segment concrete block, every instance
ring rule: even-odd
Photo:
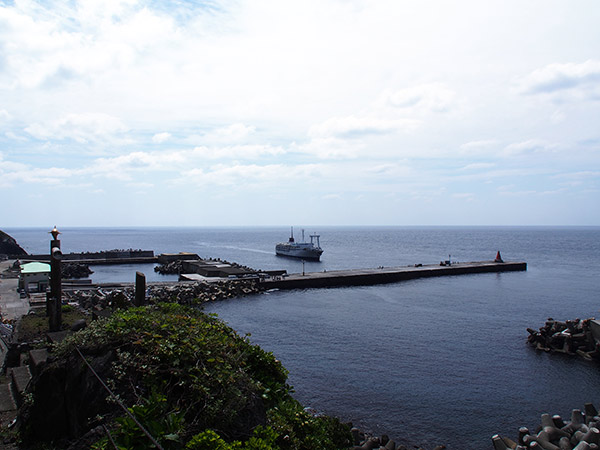
[[[16,404],[12,395],[8,384],[0,384],[0,412],[12,411],[17,409]]]

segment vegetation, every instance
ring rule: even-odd
[[[32,312],[20,318],[18,325],[18,338],[19,342],[32,342],[41,339],[45,339],[45,333],[48,331],[49,321],[45,314],[45,310],[38,312]],[[69,330],[76,321],[81,319],[85,319],[85,315],[78,309],[69,305],[62,305],[62,330]]]
[[[248,337],[241,337],[214,315],[208,315],[194,309],[170,303],[117,311],[110,318],[97,321],[66,339],[54,349],[56,367],[70,359],[73,367],[82,367],[81,360],[74,357],[77,348],[93,363],[100,376],[134,416],[164,449],[201,450],[341,449],[351,445],[349,428],[334,418],[310,415],[291,397],[291,388],[286,384],[287,372],[274,355],[249,342]],[[93,449],[138,449],[155,448],[136,422],[116,406],[114,399],[103,413],[85,418],[86,430],[103,425],[111,432],[92,444]],[[112,355],[105,369],[92,361],[109,360],[104,355]],[[39,400],[34,389],[31,408]],[[69,367],[66,372],[72,374],[76,369]]]

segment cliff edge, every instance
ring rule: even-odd
[[[20,247],[15,239],[1,230],[0,231],[0,254],[15,256],[27,255],[27,252],[21,247]]]

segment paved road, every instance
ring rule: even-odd
[[[23,315],[27,314],[30,308],[28,299],[26,298],[21,299],[17,290],[18,286],[18,278],[0,278],[0,314],[3,319],[15,319]],[[15,261],[0,261],[0,273],[1,273],[12,265]]]

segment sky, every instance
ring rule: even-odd
[[[600,1],[494,0],[487,1],[381,0],[205,0],[72,0],[68,1],[0,0],[0,227],[67,226],[459,225],[600,225]]]

